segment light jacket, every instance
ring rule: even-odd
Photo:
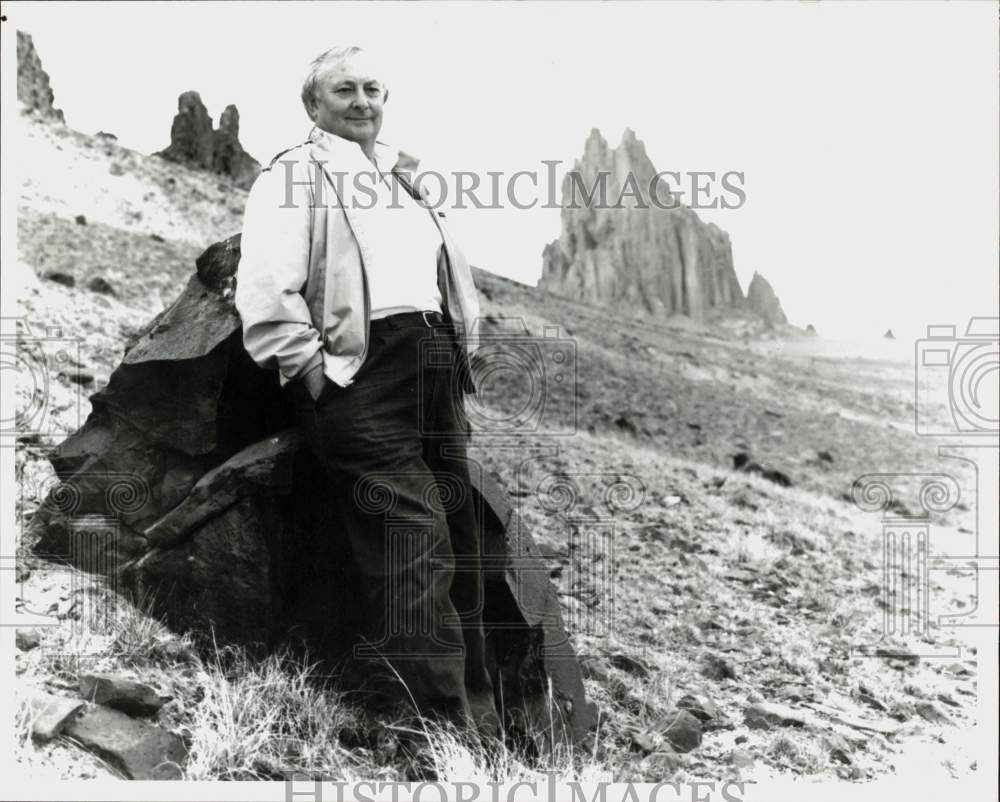
[[[331,380],[344,387],[351,386],[368,353],[370,337],[370,300],[364,262],[372,246],[365,226],[367,207],[372,206],[371,190],[359,189],[352,177],[359,170],[375,170],[357,144],[314,128],[308,142],[277,155],[252,186],[246,205],[234,302],[242,320],[244,347],[260,367],[278,369],[280,385],[320,367]],[[412,195],[425,206],[443,238],[436,265],[444,315],[453,323],[460,342],[459,368],[465,392],[475,392],[467,362],[478,347],[479,303],[469,264],[445,229],[441,212],[435,212],[418,193]],[[418,160],[398,150],[392,171],[408,189]],[[387,144],[378,141],[375,153],[381,165],[389,162],[394,151]]]

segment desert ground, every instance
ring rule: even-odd
[[[545,554],[600,722],[590,742],[557,766],[565,776],[644,780],[710,778],[760,781],[791,777],[858,783],[889,775],[963,777],[975,768],[977,656],[957,630],[936,634],[936,646],[958,650],[953,657],[925,657],[929,644],[912,635],[883,638],[882,515],[857,508],[851,486],[863,474],[952,473],[963,488],[974,487],[971,471],[937,457],[935,444],[914,435],[913,344],[882,342],[847,348],[791,330],[765,330],[750,320],[631,320],[479,270],[476,276],[495,349],[510,331],[525,330],[571,356],[558,387],[547,376],[545,412],[521,434],[497,436],[489,422],[510,419],[532,392],[532,376],[513,367],[497,371],[470,403],[475,457],[504,484]],[[20,439],[16,451],[18,525],[24,528],[54,482],[46,452],[87,419],[89,400],[119,363],[126,338],[173,301],[205,247],[239,231],[246,193],[219,176],[197,173],[62,126],[23,115],[19,128],[18,260],[10,269],[31,336],[73,340],[71,363],[46,381],[49,434]],[[212,661],[193,654],[188,641],[129,605],[115,630],[97,634],[86,656],[65,652],[82,594],[99,592],[100,580],[36,558],[24,538],[19,545],[18,604],[41,617],[16,654],[19,700],[18,759],[26,770],[51,779],[120,776],[116,767],[63,736],[40,744],[31,737],[31,693],[76,696],[81,671],[114,671],[134,676],[169,698],[155,720],[189,745],[186,778],[276,779],[284,769],[332,769],[345,777],[399,777],[392,727],[369,728],[357,712],[278,662],[252,663],[229,651]],[[935,574],[930,605],[939,613],[958,613],[976,603],[967,572]],[[974,527],[974,498],[931,517],[935,542],[968,538]],[[701,733],[692,749],[678,741],[671,719],[686,696],[695,699]],[[459,780],[487,770],[451,755],[438,772]],[[791,483],[733,467],[739,453]],[[540,769],[512,758],[500,771],[514,778]],[[903,493],[896,511],[913,515],[920,504]],[[245,710],[274,712],[248,722]],[[22,382],[20,401],[34,391]]]

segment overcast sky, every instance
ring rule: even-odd
[[[699,211],[731,234],[737,273],[745,289],[755,269],[770,279],[792,322],[833,335],[879,335],[890,326],[903,336],[917,336],[928,323],[963,323],[969,314],[997,314],[999,172],[997,10],[995,3],[721,3],[317,4],[238,3],[7,3],[5,25],[31,32],[68,124],[84,132],[111,131],[127,146],[147,153],[166,146],[179,92],[196,89],[216,121],[226,103],[239,106],[242,143],[260,162],[303,140],[310,126],[298,97],[305,68],[314,56],[337,43],[355,43],[380,49],[391,93],[381,137],[422,157],[422,166],[442,171],[541,170],[543,159],[573,164],[593,126],[616,146],[626,126],[636,130],[658,170],[744,172],[746,201],[740,209]],[[510,209],[449,212],[457,235],[474,264],[533,285],[540,274],[542,247],[559,234],[559,211]]]

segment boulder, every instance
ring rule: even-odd
[[[173,630],[191,632],[200,646],[237,642],[261,653],[291,645],[304,648],[332,671],[351,653],[365,627],[357,604],[359,581],[339,518],[341,500],[333,496],[311,451],[304,447],[274,373],[257,367],[243,348],[240,321],[231,299],[240,252],[238,236],[212,246],[197,261],[197,271],[178,298],[127,343],[124,357],[104,388],[90,396],[92,411],[84,425],[49,455],[59,479],[31,520],[37,551],[112,577],[129,596],[154,600],[155,611]],[[509,728],[543,738],[553,732],[562,740],[581,739],[596,723],[596,709],[585,697],[580,666],[566,634],[547,563],[503,488],[491,476],[471,465],[472,489],[482,503],[483,546],[488,565],[484,605],[490,664]]]
[[[108,706],[132,716],[155,716],[166,700],[158,695],[152,687],[130,678],[104,673],[89,673],[80,676],[79,687],[81,697],[91,702]]]
[[[219,128],[214,130],[212,120],[198,93],[193,90],[181,94],[178,99],[178,111],[172,123],[170,145],[155,155],[190,168],[204,170],[228,176],[241,188],[249,189],[260,172],[260,164],[244,150],[239,141],[239,113],[234,105],[227,106],[220,119]]]
[[[31,718],[31,730],[33,738],[43,743],[51,740],[60,734],[64,729],[67,723],[85,704],[82,700],[52,695],[43,691],[35,691],[28,701]]]

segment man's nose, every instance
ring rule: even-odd
[[[370,105],[367,97],[362,89],[359,90],[352,99],[352,106],[359,109],[366,109]]]

